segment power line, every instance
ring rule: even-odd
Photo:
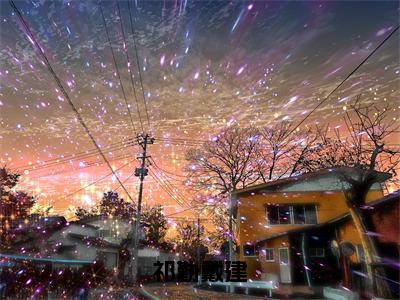
[[[23,165],[14,167],[15,170],[20,169],[33,168],[38,165],[40,167],[48,163],[49,164],[57,163],[65,160],[66,161],[75,160],[77,159],[86,157],[87,155],[91,155],[95,153],[99,154],[98,153],[97,149],[89,149],[91,150],[81,151],[83,152],[74,153],[67,155],[63,155],[60,157],[50,159],[39,162]],[[115,151],[115,149],[119,150],[118,146],[125,145],[120,148],[124,148],[128,146],[133,145],[132,139],[127,140],[129,141],[124,141],[120,142],[112,143],[107,146],[103,148],[103,151]]]
[[[195,209],[193,208],[195,207],[190,207],[188,208],[174,213],[168,214],[170,215],[165,215],[165,217],[168,217],[166,218],[173,216],[187,211]]]
[[[93,163],[97,163],[97,161],[90,161],[90,159],[95,158],[96,158],[100,155],[97,153],[93,153],[87,155],[74,158],[56,161],[52,162],[52,163],[40,165],[36,167],[36,166],[31,167],[33,168],[25,168],[25,171],[33,172],[37,172],[42,170],[51,168],[55,168],[66,165],[69,165],[75,162],[80,161],[85,161],[86,165],[89,165]],[[125,146],[122,146],[124,147],[120,147],[108,150],[108,151],[112,150],[114,151],[113,155],[117,152],[124,150],[129,147]]]
[[[150,174],[153,178],[166,193],[181,206],[185,204],[183,200],[179,197],[176,195],[174,195],[174,191],[168,186],[165,183],[162,179],[158,177],[156,173],[151,169],[149,167]]]
[[[146,115],[148,126],[150,131],[150,122],[149,117],[146,100],[143,84],[143,80],[142,79],[140,62],[136,43],[135,34],[133,26],[132,9],[131,11],[130,1],[126,1],[128,2],[128,7],[130,20],[131,30],[133,40],[135,55],[138,67],[139,80],[140,82],[142,93],[143,99]]]
[[[83,169],[100,166],[106,162],[102,161],[104,162],[99,161],[101,162],[95,161],[97,162],[92,162],[83,167],[78,168],[70,170],[64,170],[56,172],[39,175],[34,177],[30,177],[31,180],[38,179],[50,176],[58,175],[62,174],[69,173],[77,171],[81,171]],[[124,159],[135,157],[134,155],[121,155],[110,160],[108,161],[112,162]]]
[[[169,190],[170,189],[166,186],[164,184],[161,180],[151,168],[149,168],[149,174],[169,196],[181,206],[185,205],[186,203],[177,197],[173,194],[173,191]]]
[[[132,173],[127,177],[123,180],[124,185],[131,177],[135,175],[135,171]],[[112,190],[116,191],[122,186],[118,185],[115,189]]]
[[[160,141],[164,143],[165,144],[167,144],[175,146],[195,147],[199,147],[203,145],[202,143],[197,143],[182,141],[175,141],[169,140],[157,139],[155,140]]]
[[[163,180],[164,184],[174,193],[178,196],[180,197],[180,199],[188,205],[184,199],[185,199],[184,195],[182,195],[176,187],[171,183],[166,175],[162,173],[162,171],[156,168],[154,169],[157,170],[160,176],[160,179]],[[156,166],[151,165],[149,166],[154,168]]]
[[[322,104],[328,100],[330,96],[340,88],[358,69],[386,42],[399,28],[400,26],[397,26],[377,47],[351,72],[342,80],[338,86],[337,86],[313,109],[295,126],[292,129],[287,135],[287,136],[293,133],[306,119],[318,109]]]
[[[111,172],[103,176],[97,180],[75,191],[70,193],[63,197],[63,199],[69,198],[71,196],[77,193],[78,193],[83,190],[87,189],[89,187],[94,185],[112,175],[114,174]],[[115,172],[119,171],[128,165],[132,163],[132,161],[129,162],[116,169]]]
[[[189,207],[186,209],[173,213],[166,215],[164,216],[166,217],[170,217],[184,212],[198,208],[201,205],[196,205],[198,206],[193,206]],[[205,205],[201,206],[203,207],[202,211],[203,210],[208,206],[210,205]]]
[[[120,8],[119,1],[117,1],[117,10],[119,18],[121,30],[122,35],[123,39],[124,52],[125,52],[128,65],[128,69],[130,80],[134,94],[134,96],[137,108],[138,115],[141,127],[142,132],[144,132],[142,118],[140,113],[139,102],[138,102],[136,90],[135,85],[133,79],[133,75],[131,71],[131,64],[128,49],[128,44],[126,43],[125,32],[123,26],[122,18]]]
[[[67,157],[61,158],[56,158],[47,161],[50,162],[46,164],[40,163],[28,165],[20,166],[14,169],[24,169],[30,172],[37,172],[45,169],[54,168],[68,164],[80,160],[93,158],[99,155],[96,149],[93,149],[82,155],[74,154],[70,155],[71,158]],[[153,163],[159,170],[163,172],[165,177],[175,181],[181,181],[181,179],[173,178],[176,177],[184,178],[187,176],[179,175],[175,174],[160,167],[158,165],[152,157],[150,157]],[[130,141],[125,145],[118,147],[111,147],[103,148],[103,151],[114,151],[114,152],[126,149],[127,148],[132,145],[138,145],[132,141]],[[86,162],[86,164],[83,168],[90,167],[94,164],[95,165],[100,163],[95,161],[93,162]],[[53,173],[43,176],[37,176],[40,178],[60,173]],[[125,156],[120,156],[112,160],[116,160],[118,158],[125,158]],[[72,172],[73,170],[70,171],[60,172],[61,173]],[[96,151],[95,154],[91,152]],[[77,170],[83,169],[82,168],[76,169]]]
[[[185,138],[167,137],[155,137],[156,140],[169,141],[183,142],[187,142],[199,144],[203,144],[208,142],[210,141],[204,140],[191,139]]]
[[[56,159],[55,161],[47,163],[48,164],[39,164],[38,166],[34,165],[34,166],[29,165],[24,168],[20,167],[17,169],[23,169],[26,171],[32,172],[36,172],[45,169],[52,168],[60,166],[74,162],[84,160],[86,160],[99,156],[98,152],[94,153],[92,153],[85,155],[77,156],[72,158],[60,159]],[[124,146],[115,147],[113,148],[105,150],[107,151],[112,151],[117,152],[124,149],[128,148],[128,144]]]
[[[107,38],[110,48],[115,68],[118,80],[119,80],[123,96],[127,109],[130,119],[132,127],[134,132],[136,132],[136,129],[134,125],[132,116],[126,95],[120,75],[119,71],[114,52],[111,41],[106,23],[106,21],[103,10],[101,5],[101,1],[99,0],[98,4],[99,6],[102,17],[103,22]]]
[[[128,192],[117,175],[114,171],[111,165],[102,151],[100,147],[97,143],[90,131],[79,112],[70,98],[64,87],[61,82],[61,81],[53,69],[44,52],[27,24],[22,15],[16,6],[13,0],[9,0],[9,2],[12,7],[17,15],[25,30],[28,35],[29,39],[36,47],[40,55],[48,69],[54,78],[62,93],[67,100],[68,104],[70,105],[76,116],[78,120],[82,126],[92,142],[95,146],[108,166],[131,200],[133,200]]]
[[[183,178],[187,178],[187,176],[174,174],[174,173],[167,171],[159,167],[155,161],[152,157],[148,158],[150,159],[152,164],[154,164],[155,167],[164,173],[169,174],[172,176],[175,176]],[[173,178],[172,178],[174,180],[178,180]]]
[[[89,187],[95,185],[101,181],[114,174],[111,172],[107,174],[96,180],[85,186],[66,195],[61,198],[56,200],[51,203],[52,205],[62,200],[64,200],[74,195],[75,194],[87,189]],[[122,169],[126,166],[132,163],[132,161],[129,162],[121,166],[115,170],[116,172],[121,170]],[[133,175],[129,175],[128,177],[124,179],[123,183],[125,184],[125,182]],[[118,187],[113,189],[111,189],[115,192],[120,187],[122,186],[118,185]]]

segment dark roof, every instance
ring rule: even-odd
[[[296,176],[284,178],[268,182],[256,185],[255,185],[232,192],[233,195],[243,195],[262,190],[268,190],[272,191],[279,190],[281,187],[293,184],[297,182],[305,181],[316,177],[320,177],[336,173],[336,174],[345,173],[349,174],[353,173],[355,174],[360,171],[363,171],[363,169],[350,167],[333,167],[319,170],[314,172],[310,172],[306,173]],[[381,172],[376,171],[377,175],[378,182],[383,182],[391,178],[391,174],[387,173]]]
[[[13,242],[16,245],[20,245],[26,243],[28,243],[32,241],[37,240],[43,241],[47,237],[48,237],[55,232],[64,228],[68,224],[66,220],[63,216],[53,216],[43,217],[43,216],[33,222],[23,226],[20,228],[18,227],[13,229],[13,232],[16,236]]]
[[[91,225],[87,223],[99,220],[103,220],[109,218],[105,215],[91,215],[93,216],[84,217],[75,221],[71,222],[72,223],[80,224]],[[92,224],[91,226],[93,226]]]
[[[372,206],[376,208],[386,204],[388,204],[392,202],[399,201],[400,199],[400,190],[395,191],[379,199],[372,201],[367,204],[368,206]]]
[[[112,243],[105,240],[101,238],[97,237],[86,236],[81,234],[75,233],[69,233],[68,236],[70,236],[72,238],[81,242],[89,242],[93,244],[95,246],[101,247],[120,248],[120,245],[118,244]]]
[[[323,223],[312,225],[307,226],[290,230],[284,232],[278,233],[260,241],[256,243],[258,244],[267,241],[272,240],[279,237],[291,234],[306,232],[308,231],[337,225],[350,220],[350,213],[345,213],[333,219]],[[400,201],[400,190],[389,194],[379,199],[372,201],[367,204],[366,208],[368,211],[368,207],[379,208],[385,204],[389,204],[396,201]],[[371,210],[372,213],[377,210]]]
[[[79,224],[86,225],[86,226],[98,229],[99,227],[95,225],[90,224],[90,222],[101,220],[108,220],[109,218],[109,216],[104,214],[100,215],[95,215],[87,217],[71,222],[71,223],[75,224]],[[124,221],[128,222],[130,221],[122,217],[115,217],[113,218]]]

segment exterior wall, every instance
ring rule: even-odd
[[[74,249],[68,250],[61,253],[49,253],[49,257],[56,259],[68,259],[85,260],[94,261],[98,256],[101,252],[104,256],[106,258],[105,263],[108,268],[113,268],[117,266],[118,260],[118,249],[113,248],[109,247],[93,247],[92,245],[88,245],[69,236],[70,233],[78,234],[91,237],[97,237],[97,231],[95,228],[87,226],[80,224],[71,224],[61,230],[55,232],[48,240],[51,245],[54,245],[58,244],[75,246]]]
[[[260,250],[258,254],[262,275],[262,277],[267,278],[280,278],[279,256],[278,249],[281,248],[289,248],[289,240],[287,235],[268,241],[261,245]],[[274,262],[266,261],[265,251],[262,250],[266,248],[270,248],[274,249]]]
[[[373,221],[376,233],[378,234],[377,239],[379,243],[391,243],[395,244],[400,245],[400,226],[399,222],[400,218],[400,213],[399,200],[397,202],[385,205],[375,209],[372,213],[372,221]],[[337,230],[339,242],[345,241],[350,242],[356,247],[362,247],[360,238],[355,226],[352,220],[350,220],[342,224],[341,224]],[[359,262],[359,258],[356,252],[355,254],[350,257],[350,261],[354,263]]]
[[[91,221],[88,222],[88,224],[95,226],[99,228],[99,230],[109,230],[112,234],[112,236],[107,236],[101,237],[105,240],[109,242],[117,244],[121,243],[122,240],[126,238],[132,226],[126,221],[113,218],[106,218],[102,219],[99,219]]]
[[[287,235],[273,239],[267,242],[261,247],[257,257],[244,257],[243,245],[255,243],[291,230],[303,228],[310,225],[272,225],[268,224],[266,209],[266,204],[315,204],[317,209],[317,223],[323,223],[332,220],[348,212],[347,206],[344,195],[341,191],[312,191],[310,192],[299,191],[295,192],[267,192],[240,197],[238,206],[237,217],[237,222],[239,221],[237,228],[237,232],[240,249],[239,259],[246,261],[248,265],[247,272],[249,278],[256,278],[265,277],[266,274],[279,276],[279,265],[278,248],[287,247],[290,249],[290,245]],[[344,226],[342,236],[356,245],[360,243],[357,233],[351,223],[349,227]],[[381,189],[371,190],[367,197],[367,203],[379,199],[384,195]],[[265,255],[262,250],[266,248],[274,248],[275,262],[266,262]]]
[[[340,190],[335,192],[293,192],[265,193],[262,195],[254,195],[245,197],[241,197],[238,209],[238,219],[240,220],[238,234],[240,244],[251,243],[263,240],[274,235],[279,234],[294,229],[303,227],[308,225],[269,225],[267,221],[266,206],[268,203],[281,204],[316,204],[317,208],[317,215],[318,223],[323,223],[340,216],[348,212],[347,206],[344,195]],[[371,191],[368,195],[367,202],[378,199],[383,196],[382,191]]]
[[[360,237],[352,220],[350,220],[346,222],[342,224],[341,224],[337,230],[339,242],[348,242],[352,243],[355,247],[361,247],[361,241]],[[359,260],[357,253],[356,253],[351,256],[350,257],[350,261],[353,263],[357,263]]]
[[[398,199],[395,203],[384,205],[375,211],[372,216],[372,220],[375,226],[375,229],[378,234],[378,238],[379,242],[386,243],[394,243],[400,246],[400,204],[399,206],[400,201]]]

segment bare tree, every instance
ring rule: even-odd
[[[288,122],[282,122],[270,127],[266,127],[260,130],[262,138],[260,142],[261,146],[257,148],[259,155],[257,160],[259,173],[262,180],[265,182],[283,177],[287,172],[287,156],[292,152],[293,152],[296,146],[292,141],[290,133],[292,128]]]
[[[289,177],[301,174],[305,171],[302,167],[302,159],[313,149],[317,136],[315,128],[310,128],[303,130],[293,130],[293,128],[288,122],[281,122],[271,126],[260,129],[261,138],[259,142],[260,144],[257,148],[258,153],[256,163],[261,179],[265,182],[278,179],[285,177]]]
[[[200,148],[189,150],[186,155],[188,162],[186,169],[188,176],[187,182],[193,187],[197,189],[210,191],[214,195],[218,196],[217,199],[229,199],[229,248],[230,258],[232,261],[233,255],[233,208],[234,204],[230,196],[233,191],[251,185],[258,181],[260,177],[259,172],[254,164],[255,158],[258,152],[257,150],[259,135],[257,130],[251,127],[247,128],[241,128],[236,125],[227,128],[218,134],[214,140],[206,143]]]
[[[312,171],[323,168],[342,166],[352,167],[355,172],[340,172],[339,176],[343,183],[343,189],[352,219],[359,234],[365,255],[368,276],[367,285],[370,292],[375,292],[377,296],[390,298],[391,294],[386,282],[382,280],[384,273],[383,268],[373,266],[380,262],[379,256],[377,251],[375,238],[369,233],[374,231],[373,224],[369,215],[364,213],[363,208],[366,204],[367,195],[373,185],[381,181],[382,172],[388,173],[395,176],[400,162],[399,149],[392,149],[385,144],[396,129],[395,123],[388,119],[388,106],[381,109],[374,105],[366,106],[362,105],[358,97],[354,104],[350,106],[351,113],[347,112],[344,121],[349,136],[343,136],[337,127],[334,132],[334,136],[328,137],[326,132],[319,132],[319,143],[301,162],[302,168],[308,171]]]
[[[196,189],[202,190],[207,189],[215,195],[227,194],[237,189],[245,187],[254,183],[260,178],[259,173],[254,166],[254,160],[257,150],[259,136],[257,130],[253,128],[241,128],[237,126],[232,126],[219,133],[217,137],[212,141],[205,143],[201,148],[191,149],[186,153],[186,159],[188,163],[186,170],[188,177],[187,183]]]
[[[195,223],[189,221],[187,222],[179,222],[177,228],[177,235],[172,242],[176,245],[176,250],[184,256],[190,259],[195,260],[198,254],[199,255],[198,260],[203,261],[205,256],[208,252],[207,243],[204,238],[200,238],[199,237],[204,237],[205,230],[204,226],[197,227]]]

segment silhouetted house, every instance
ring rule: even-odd
[[[67,222],[64,217],[53,216],[40,219],[20,229],[21,240],[17,242],[21,250],[21,254],[27,256],[34,258],[34,262],[39,262],[44,259],[52,263],[53,268],[62,268],[66,266],[74,266],[79,267],[85,264],[99,260],[103,262],[106,268],[110,270],[123,269],[122,274],[127,274],[128,263],[121,264],[123,250],[129,252],[126,242],[128,235],[131,230],[132,226],[130,222],[126,220],[107,216],[94,216],[71,222]],[[147,247],[142,247],[139,251],[140,264],[139,269],[141,275],[152,275],[154,271],[153,263],[159,260],[167,260],[171,259],[171,255],[158,250]],[[77,262],[82,262],[81,265]]]

